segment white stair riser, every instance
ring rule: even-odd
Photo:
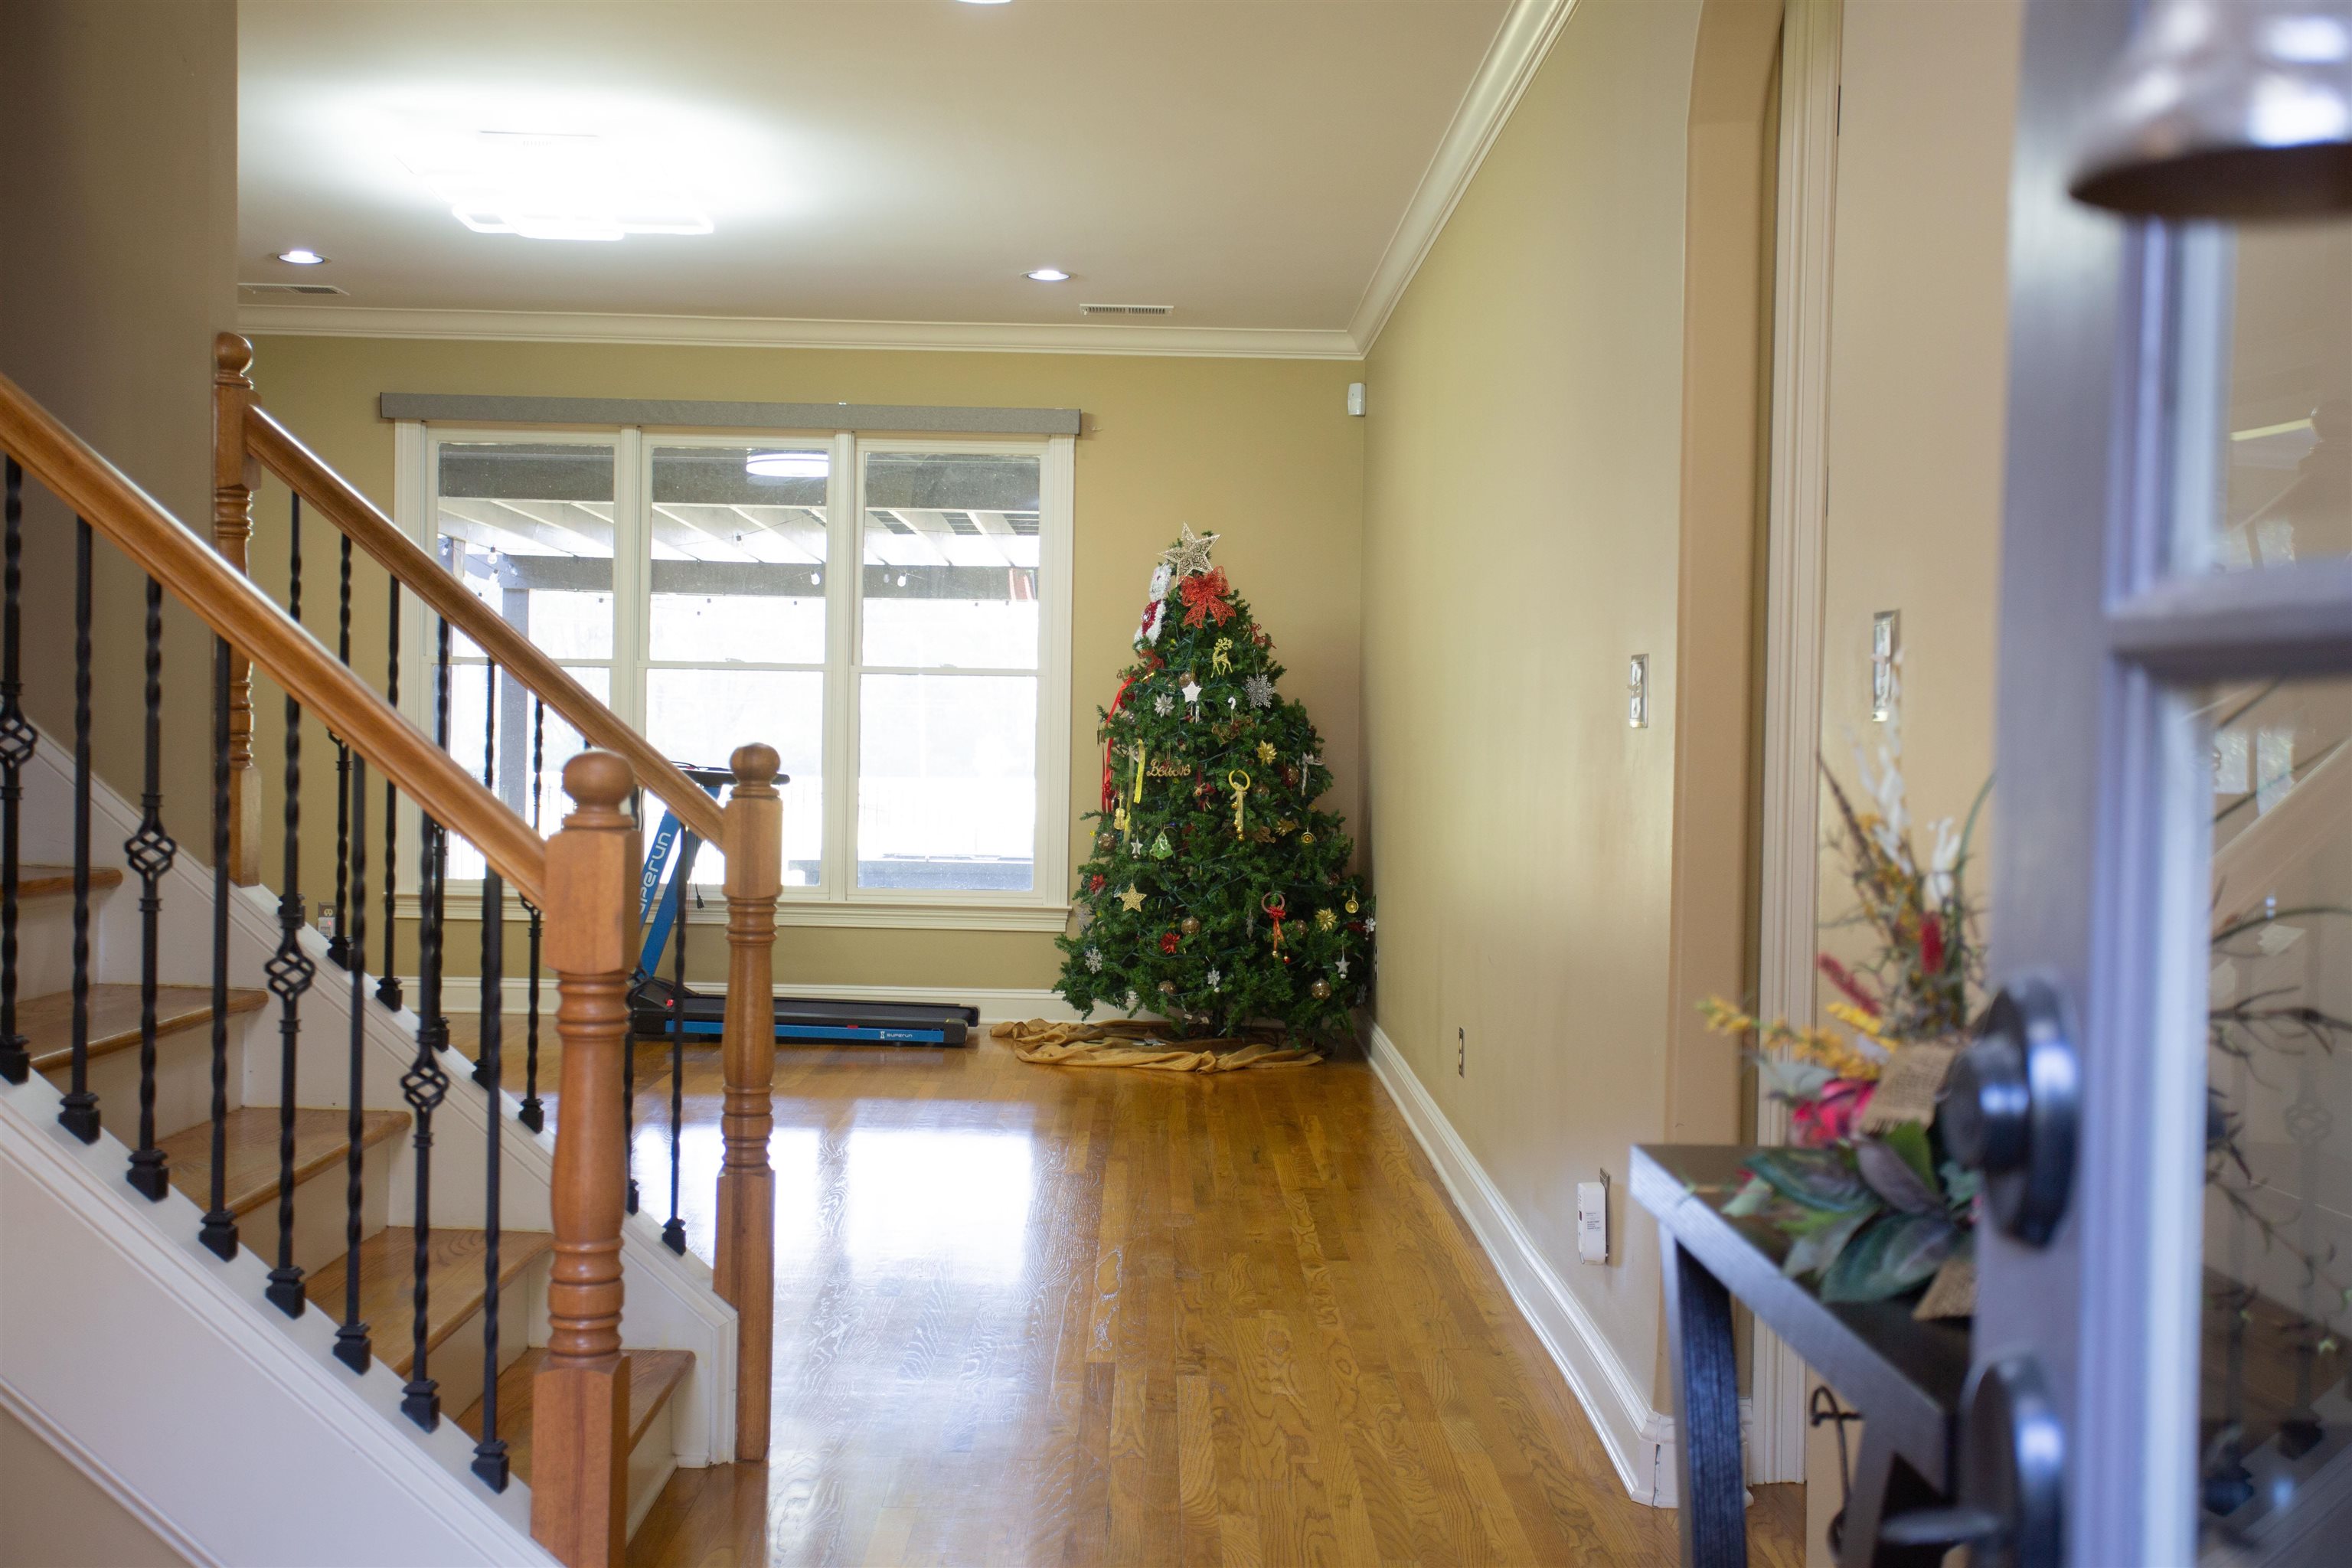
[[[445,1421],[451,1422],[480,1398],[483,1389],[483,1311],[478,1306],[427,1357],[427,1372],[436,1381]],[[499,1368],[507,1367],[528,1349],[532,1301],[544,1296],[551,1255],[542,1255],[502,1288],[499,1305]],[[405,1347],[412,1331],[409,1316],[404,1310],[394,1322],[372,1322],[373,1342],[381,1349]],[[465,1283],[468,1289],[480,1284],[478,1268],[468,1270]],[[437,1283],[443,1276],[436,1269],[433,1279]]]
[[[72,931],[70,894],[52,894],[19,901],[17,994],[20,1000],[69,989],[72,979]],[[93,980],[100,977],[103,921],[97,912],[100,903],[118,889],[94,891],[91,931]],[[136,976],[137,964],[135,952],[131,965],[132,979]]]
[[[666,1403],[634,1447],[627,1460],[626,1496],[626,1533],[633,1538],[677,1467],[674,1422],[680,1403],[674,1397]]]
[[[207,1022],[159,1037],[157,1043],[155,1134],[159,1140],[209,1119],[212,1110],[210,1027]],[[98,1094],[102,1124],[131,1146],[139,1142],[141,1052],[136,1047],[99,1057],[89,1064],[89,1087]],[[240,1070],[241,1038],[250,1016],[233,1016],[231,1021],[231,1055],[226,1093],[228,1110],[236,1110],[246,1103]],[[44,1075],[62,1089],[70,1083],[70,1065],[52,1068]]]
[[[344,1256],[347,1250],[347,1166],[340,1158],[333,1165],[297,1184],[293,1235],[295,1263],[310,1276]],[[366,1149],[362,1163],[361,1215],[362,1241],[383,1230],[387,1223],[393,1140]],[[239,1218],[240,1240],[274,1268],[278,1254],[278,1204],[275,1198]],[[339,1315],[339,1302],[329,1309]]]

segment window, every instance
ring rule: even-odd
[[[783,759],[784,917],[822,923],[1060,927],[1067,834],[1070,440],[1063,436],[979,441],[827,436],[705,436],[634,428],[581,431],[459,429],[403,422],[400,510],[404,524],[478,596],[677,762],[724,766],[736,745],[765,740]],[[537,713],[530,697],[459,636],[452,641],[449,750],[528,816]],[[405,708],[430,728],[434,664],[425,614],[412,605],[403,629]],[[565,807],[557,773],[581,739],[551,712],[546,718],[537,821],[551,833]],[[452,887],[481,877],[479,856],[453,842]],[[715,847],[698,862],[696,883],[716,891],[724,869]]]

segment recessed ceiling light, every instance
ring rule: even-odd
[[[312,249],[298,247],[278,254],[278,259],[287,263],[301,266],[314,266],[325,263],[329,259]]]
[[[401,161],[473,231],[544,239],[614,241],[636,234],[697,235],[712,233],[713,223],[682,187],[674,170],[647,149],[592,133],[541,130],[486,130],[431,127],[401,153]]]
[[[751,452],[746,458],[745,470],[748,475],[767,478],[793,479],[825,479],[829,472],[829,453],[818,451]]]
[[[1024,275],[1031,280],[1048,283],[1055,283],[1068,280],[1071,275],[1059,268],[1048,267],[1029,271]],[[974,3],[1001,3],[1001,0],[974,0]]]

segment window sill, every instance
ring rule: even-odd
[[[1030,904],[930,904],[884,902],[839,902],[786,897],[778,901],[777,926],[1060,932],[1067,926],[1067,906]],[[444,900],[446,919],[472,922],[480,919],[480,894],[471,887],[460,890],[453,887]],[[689,925],[723,927],[728,917],[724,900],[713,891],[688,913]],[[417,899],[413,893],[402,893],[395,900],[396,918],[412,921],[417,917]],[[514,919],[521,914],[517,903]]]

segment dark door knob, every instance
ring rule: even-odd
[[[2070,1192],[2079,1113],[2079,1073],[2069,1010],[2057,985],[2045,976],[2026,974],[2005,986],[1989,1009],[1978,1037],[1953,1064],[1937,1117],[1947,1147],[1958,1161],[1984,1175],[1987,1206],[2005,1232],[2033,1246],[2046,1245],[2063,1214]]]
[[[2014,1355],[1987,1363],[1973,1374],[1961,1404],[1957,1501],[1951,1506],[1897,1514],[1884,1521],[1877,1540],[1881,1546],[1932,1550],[1968,1545],[1973,1568],[2058,1568],[2063,1557],[2063,1429],[2034,1359]]]

